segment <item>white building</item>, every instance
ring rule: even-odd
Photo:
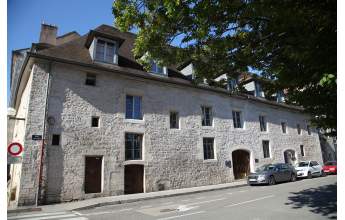
[[[136,35],[129,33],[122,33],[113,27],[102,25],[81,37],[76,31],[56,38],[57,28],[49,25],[42,25],[40,43],[33,44],[32,48],[17,51],[13,53],[11,88],[11,107],[16,110],[16,117],[26,120],[15,122],[12,141],[17,141],[25,145],[21,163],[12,165],[12,178],[10,182],[11,199],[19,205],[68,201],[94,197],[163,190],[231,182],[235,179],[243,178],[257,167],[267,163],[278,162],[294,162],[311,159],[322,161],[320,145],[318,135],[308,124],[309,116],[303,113],[301,108],[284,104],[247,94],[233,94],[229,90],[191,83],[192,77],[187,74],[189,70],[179,70],[175,67],[160,67],[154,64],[151,72],[145,72],[135,60],[131,51]],[[32,135],[41,135],[45,141],[33,140]]]

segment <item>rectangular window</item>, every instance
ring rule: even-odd
[[[263,148],[264,158],[269,158],[270,156],[269,141],[265,140],[263,140],[262,143]]]
[[[310,125],[307,125],[307,129],[308,135],[311,135],[311,132]]]
[[[232,111],[233,121],[234,128],[242,128],[241,112],[239,111]]]
[[[53,134],[52,137],[52,145],[56,145],[54,146],[60,145],[60,135],[56,134]]]
[[[286,122],[281,122],[282,133],[286,133]]]
[[[125,160],[141,160],[142,158],[142,136],[141,134],[127,133],[125,135]]]
[[[204,156],[204,160],[211,159],[215,159],[214,156],[214,138],[203,138],[203,146]]]
[[[86,78],[85,85],[95,86],[96,84],[96,75],[87,73]]]
[[[106,62],[110,63],[114,63],[115,61],[115,56],[116,46],[115,44],[111,42],[107,42],[103,40],[97,40],[96,49],[95,59],[98,61]]]
[[[152,61],[151,62],[151,72],[158,74],[165,75],[164,70],[165,69],[156,63],[158,62]]]
[[[265,116],[259,116],[260,127],[260,131],[262,132],[266,132],[267,131],[267,127],[266,118]]]
[[[99,117],[93,116],[91,120],[91,126],[94,127],[99,127]]]
[[[179,127],[179,117],[178,112],[170,112],[170,128],[173,129],[178,129]]]
[[[126,98],[126,119],[137,119],[141,120],[142,119],[141,106],[141,97],[139,96],[135,96],[127,95]]]
[[[300,145],[301,156],[304,157],[305,156],[304,147],[303,145]]]
[[[207,107],[203,106],[201,107],[202,111],[202,126],[212,126],[212,109],[211,107]]]
[[[301,128],[300,124],[297,124],[296,127],[297,127],[297,131],[298,135],[301,135]]]

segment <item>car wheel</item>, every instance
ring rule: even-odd
[[[290,181],[293,182],[297,181],[296,180],[296,176],[297,175],[293,174],[292,173]]]
[[[312,178],[312,176],[311,172],[308,172],[308,174],[307,178],[310,179]]]
[[[326,176],[326,173],[323,171],[321,171],[321,176],[324,177]]]
[[[270,185],[274,185],[276,182],[273,176],[270,176],[269,179],[268,184]]]

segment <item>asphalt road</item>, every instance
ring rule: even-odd
[[[53,213],[40,213],[45,215],[41,217],[39,213],[35,216],[30,215],[24,216],[9,217],[8,219],[24,219],[28,220],[51,219],[82,220],[149,220],[153,219],[158,220],[168,220],[172,219],[189,220],[204,220],[208,219],[217,220],[241,219],[252,220],[266,220],[271,219],[278,220],[282,219],[295,220],[301,219],[305,220],[332,219],[337,219],[337,181],[336,176],[322,177],[302,180],[294,182],[278,184],[273,186],[249,186],[199,193],[188,195],[141,201],[130,203],[107,206],[75,212]]]

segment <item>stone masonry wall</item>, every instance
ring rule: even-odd
[[[35,64],[32,69],[32,79],[30,95],[28,106],[26,121],[23,158],[20,184],[18,205],[35,205],[38,180],[38,176],[39,164],[41,141],[32,141],[32,134],[43,135],[44,117],[45,113],[46,101],[46,94],[48,82],[48,65],[42,64]]]
[[[86,72],[79,70],[72,66],[59,64],[53,66],[49,102],[48,116],[55,118],[55,123],[48,126],[47,167],[47,186],[46,193],[47,203],[110,195],[119,195],[124,193],[124,165],[129,164],[144,164],[144,192],[158,191],[158,183],[164,182],[166,189],[173,189],[230,182],[234,180],[233,170],[225,165],[225,161],[232,160],[231,152],[237,149],[244,149],[249,151],[251,156],[251,170],[266,163],[277,162],[284,162],[283,150],[290,149],[296,150],[298,161],[312,159],[322,162],[319,140],[314,130],[311,135],[307,135],[306,126],[307,115],[292,111],[284,108],[276,107],[252,101],[238,99],[228,96],[208,91],[140,79],[120,77],[116,73],[102,74],[97,74],[96,87],[85,85]],[[84,194],[85,155],[103,156],[102,193],[94,194]],[[143,161],[125,161],[125,132],[143,133]],[[143,120],[131,120],[125,119],[125,94],[142,96],[142,104]],[[215,137],[216,160],[203,160],[202,137]],[[201,105],[212,106],[213,114],[213,127],[201,127]],[[244,122],[244,129],[233,129],[232,110],[241,110]],[[180,128],[175,130],[169,128],[169,111],[178,111],[180,118]],[[271,158],[263,159],[262,140],[270,140]],[[259,122],[258,118],[260,114],[266,115],[268,126],[268,132],[260,132]],[[51,134],[61,134],[60,146],[51,146]],[[91,116],[100,116],[100,128],[91,127]],[[287,134],[281,134],[281,121],[287,122]],[[296,123],[302,124],[302,135],[297,135]],[[299,147],[302,143],[305,147],[305,157],[301,156]],[[41,116],[37,114],[37,122],[41,124]],[[259,159],[256,164],[253,159]]]

